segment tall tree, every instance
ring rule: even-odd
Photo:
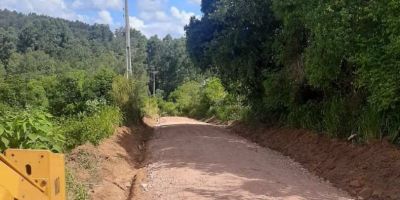
[[[202,1],[202,7],[205,14],[201,20],[193,19],[186,29],[188,40],[188,48],[197,65],[203,68],[215,67],[226,86],[233,92],[249,95],[253,97],[259,97],[262,92],[262,88],[263,74],[267,71],[275,68],[274,56],[273,51],[274,37],[279,25],[271,9],[271,1],[260,0],[250,1],[238,0],[234,1],[226,0],[219,0],[216,4],[216,10],[213,3],[206,1]],[[257,98],[249,98],[254,101]]]
[[[0,63],[1,61],[6,68],[7,66],[11,55],[16,49],[16,34],[14,29],[12,28],[8,28],[7,30],[1,27],[0,28]]]

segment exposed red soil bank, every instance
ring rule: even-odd
[[[140,167],[145,158],[146,144],[147,139],[151,136],[152,132],[151,124],[147,124],[149,120],[145,119],[146,125],[138,125],[134,127],[122,127],[118,128],[113,136],[103,141],[99,146],[95,146],[88,144],[79,147],[73,150],[67,157],[67,164],[69,169],[73,171],[77,182],[86,186],[88,190],[90,199],[102,200],[115,199],[132,199],[137,189],[136,181],[141,181],[143,173]]]
[[[347,142],[329,138],[325,136],[316,134],[306,130],[299,130],[284,128],[250,128],[243,124],[230,127],[234,132],[259,144],[281,152],[299,162],[306,168],[317,175],[330,181],[333,185],[346,191],[355,196],[360,196],[365,199],[378,200],[400,200],[400,150],[394,146],[386,142],[377,142],[366,145],[358,145]]]

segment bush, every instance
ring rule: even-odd
[[[176,106],[179,113],[184,115],[193,116],[197,115],[198,109],[200,105],[201,95],[201,87],[202,87],[200,83],[195,81],[189,81],[178,87],[175,91],[170,94],[170,100],[176,103]]]
[[[46,92],[41,82],[33,79],[31,80],[26,80],[19,77],[13,77],[4,81],[0,81],[0,102],[7,104],[13,107],[25,108],[29,106],[36,107],[47,108],[49,103],[46,96]]]
[[[242,102],[242,98],[239,96],[235,96],[230,94],[225,97],[225,98],[223,102],[215,108],[215,115],[219,120],[226,121],[237,120],[241,120],[245,118],[245,116],[249,110],[249,108],[244,106]]]
[[[367,141],[373,138],[378,139],[376,138],[381,138],[381,131],[382,119],[378,111],[375,109],[371,107],[367,107],[362,110],[361,114],[358,119],[358,133],[362,140]]]
[[[322,129],[321,119],[322,117],[322,110],[320,105],[309,102],[303,105],[293,106],[294,107],[290,109],[290,112],[287,117],[287,124],[294,127],[299,128],[313,129],[314,130],[321,131]]]
[[[85,102],[84,95],[84,86],[86,78],[86,74],[85,71],[77,70],[69,72],[58,77],[56,77],[56,80],[52,80],[54,85],[49,86],[48,90],[45,91],[52,97],[49,97],[50,107],[53,113],[58,116],[67,115],[73,115],[82,112],[82,106]]]
[[[164,115],[171,116],[175,116],[179,115],[179,113],[177,109],[177,107],[175,103],[166,101],[161,101],[163,102],[159,102],[160,109],[161,111],[161,115],[166,116]]]
[[[145,100],[145,101],[143,109],[142,109],[145,116],[155,119],[159,117],[160,110],[159,109],[157,99],[153,97],[150,97]]]
[[[393,111],[389,113],[384,113],[386,114],[385,118],[381,117],[381,119],[383,119],[382,125],[383,127],[381,130],[381,137],[386,136],[388,136],[391,141],[392,142],[396,144],[400,145],[400,118],[399,111],[393,110],[395,111]]]
[[[35,149],[49,149],[55,152],[62,152],[65,138],[61,133],[57,132],[52,122],[51,123],[52,116],[44,111],[36,109],[26,109],[28,110],[16,111],[5,111],[0,117],[0,152],[8,148]]]
[[[79,145],[85,144],[87,142],[97,145],[104,139],[110,136],[114,133],[115,128],[122,123],[123,119],[121,112],[118,107],[108,106],[103,106],[99,111],[94,113],[87,116],[79,116],[74,118],[70,118],[63,120],[62,124],[62,128],[60,130],[66,138],[66,148],[71,149]]]
[[[220,79],[214,77],[207,80],[205,85],[203,89],[203,93],[205,101],[210,105],[218,105],[222,103],[227,95],[227,94],[223,85]]]
[[[287,81],[282,73],[270,73],[266,78],[263,83],[264,92],[263,103],[262,107],[264,112],[268,113],[269,118],[274,117],[278,118],[278,119],[287,114],[287,110],[290,105],[291,101],[290,94],[290,88]]]
[[[0,81],[2,81],[2,80],[5,76],[6,73],[5,68],[2,62],[0,60]]]
[[[111,96],[113,103],[117,106],[123,111],[126,118],[132,120],[137,121],[141,120],[143,113],[142,109],[145,105],[145,102],[148,97],[148,90],[145,82],[141,80],[137,80],[127,79],[122,76],[116,76],[112,84]]]
[[[30,80],[27,85],[26,100],[26,104],[32,106],[46,108],[48,108],[49,104],[48,99],[46,95],[46,92],[41,82],[36,80]]]
[[[131,94],[133,90],[133,85],[131,81],[122,76],[118,76],[113,79],[111,94],[113,102],[119,107],[122,108],[128,107],[129,102],[131,97]]]
[[[102,68],[95,72],[94,76],[90,78],[90,80],[85,82],[85,95],[86,99],[107,99],[105,100],[110,101],[112,100],[111,93],[113,81],[114,79],[117,75],[113,70],[106,68]]]
[[[324,129],[330,136],[335,137],[346,137],[350,135],[351,133],[351,124],[352,118],[351,114],[347,108],[346,110],[345,99],[337,97],[335,97],[329,102],[327,102],[324,106],[323,112],[322,125]]]
[[[206,117],[215,117],[220,120],[225,121],[242,119],[247,109],[243,106],[242,101],[243,99],[237,96],[229,95],[226,91],[220,79],[212,77],[207,79],[204,84],[201,84],[197,81],[189,81],[178,87],[175,91],[171,93],[167,102],[159,100],[159,105],[163,115],[185,115],[191,117],[203,118]]]

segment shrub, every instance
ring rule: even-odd
[[[112,70],[107,68],[103,68],[96,71],[93,77],[91,77],[89,81],[86,81],[85,88],[85,95],[86,99],[107,99],[105,100],[110,101],[112,100],[111,95],[112,86],[114,78],[118,75]]]
[[[159,105],[163,115],[183,115],[200,118],[209,117],[215,117],[220,120],[225,121],[242,119],[247,109],[242,105],[243,98],[228,94],[219,78],[211,77],[202,84],[196,81],[189,81],[180,86],[173,92],[169,96],[170,101],[165,102],[159,99]]]
[[[291,101],[290,94],[290,88],[286,79],[282,72],[278,73],[272,73],[267,76],[263,83],[264,92],[263,103],[264,112],[267,112],[269,115],[276,116],[276,114],[279,119],[283,115],[287,114],[287,109],[290,105]]]
[[[236,120],[240,120],[244,119],[245,116],[249,110],[249,108],[243,105],[241,96],[235,96],[230,94],[225,97],[225,98],[223,102],[215,108],[215,116],[220,120],[225,121]]]
[[[62,127],[60,131],[63,133],[66,139],[66,148],[71,149],[79,145],[81,145],[87,142],[97,145],[104,139],[110,136],[114,133],[115,128],[122,123],[123,118],[119,108],[111,106],[103,106],[99,111],[94,113],[87,116],[80,116],[73,118],[65,119],[62,123]]]
[[[369,141],[368,140],[373,138],[378,139],[376,138],[381,138],[381,130],[382,120],[381,116],[377,110],[375,108],[371,107],[367,107],[362,110],[361,114],[358,119],[358,133],[361,138],[365,141]]]
[[[122,76],[118,76],[116,77],[115,77],[112,84],[112,88],[111,93],[112,99],[115,104],[116,105],[121,108],[127,108],[131,97],[131,94],[133,90],[133,85],[131,81]]]
[[[85,71],[75,70],[62,75],[55,78],[59,80],[49,80],[53,85],[49,86],[46,92],[50,94],[47,95],[51,95],[50,102],[50,108],[52,109],[52,113],[58,116],[67,115],[73,115],[82,112],[82,104],[84,104],[85,100],[83,96],[84,94],[84,88],[83,88],[85,81],[86,75]]]
[[[381,137],[385,135],[382,134],[387,134],[384,136],[388,136],[391,141],[392,142],[396,144],[400,145],[400,118],[399,111],[394,110],[393,112],[387,113],[386,114],[385,118],[383,118],[383,123],[382,121],[383,127],[381,130]]]
[[[204,97],[203,99],[206,99],[207,103],[208,103],[211,105],[218,105],[222,103],[227,95],[227,94],[223,85],[220,79],[214,77],[209,79],[208,79],[203,89]]]
[[[19,77],[13,77],[4,81],[0,81],[0,101],[4,103],[14,107],[25,108],[28,106],[47,108],[48,106],[48,100],[46,96],[46,92],[41,82],[36,80],[26,80]]]
[[[344,98],[334,97],[328,102],[324,105],[322,122],[324,129],[330,136],[335,137],[345,137],[350,135],[351,133],[351,125],[352,117],[347,108],[346,110],[345,100]]]
[[[46,92],[41,82],[36,80],[30,80],[27,85],[26,100],[26,104],[28,105],[37,107],[48,108],[49,104],[46,94]]]
[[[4,77],[6,73],[5,68],[2,62],[0,60],[0,80],[1,82]]]
[[[287,117],[287,124],[294,127],[311,129],[320,131],[322,130],[321,119],[322,115],[321,110],[322,110],[319,104],[316,104],[309,102],[303,105],[293,106],[294,107],[290,109],[290,112]]]
[[[84,106],[82,114],[91,114],[100,112],[103,107],[107,105],[107,103],[105,99],[96,99],[94,100],[90,100],[86,101]]]
[[[37,149],[49,149],[55,152],[61,152],[64,142],[64,136],[56,131],[55,127],[51,121],[52,117],[51,115],[41,110],[35,109],[26,109],[28,110],[12,111],[5,111],[0,118],[0,150],[4,150],[8,148]]]
[[[142,109],[145,105],[145,101],[148,96],[148,90],[145,82],[141,80],[137,80],[127,79],[122,76],[116,76],[112,84],[111,97],[115,105],[119,107],[123,111],[126,118],[131,120],[138,121],[140,120],[143,114],[143,110]]]
[[[157,99],[153,97],[150,97],[145,100],[144,106],[142,110],[143,110],[145,116],[149,117],[154,119],[159,117],[159,113],[160,111],[158,105]]]
[[[198,109],[200,105],[201,95],[201,85],[199,82],[195,81],[189,81],[178,87],[175,91],[170,94],[170,100],[171,100],[176,103],[177,109],[179,113],[186,115],[193,116],[197,114]]]
[[[161,115],[165,116],[166,115],[171,116],[175,116],[179,115],[179,113],[177,109],[177,107],[175,103],[166,101],[163,101],[159,103],[160,108],[161,112]]]

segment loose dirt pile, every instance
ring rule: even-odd
[[[360,196],[365,199],[378,200],[400,200],[400,151],[392,145],[385,142],[377,142],[366,145],[357,145],[344,141],[336,140],[304,130],[297,130],[281,128],[260,128],[254,129],[244,125],[236,125],[230,128],[238,134],[259,144],[281,152],[299,162],[308,170],[330,181],[333,185],[346,191],[355,196]]]
[[[150,137],[152,130],[145,126],[135,127],[136,128],[122,127],[117,129],[115,134],[110,138],[102,142],[98,147],[88,144],[84,145],[73,150],[67,157],[67,165],[76,182],[83,185],[89,193],[90,199],[103,200],[122,200],[131,199],[136,189],[135,182],[142,177],[142,173],[140,169],[142,161],[145,159],[145,154],[146,146],[145,141]],[[81,194],[75,194],[80,192],[79,189],[71,195],[80,196],[85,196]]]

